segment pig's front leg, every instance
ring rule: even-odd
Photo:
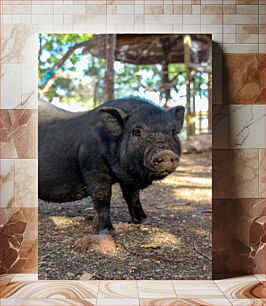
[[[129,212],[133,222],[138,224],[141,223],[145,224],[149,223],[149,219],[146,215],[142,207],[139,197],[139,190],[134,190],[129,187],[130,186],[125,186],[121,185],[121,187],[123,194],[124,198],[126,201],[128,205]]]

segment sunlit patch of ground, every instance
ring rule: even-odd
[[[148,226],[141,226],[128,223],[129,217],[127,206],[123,199],[121,191],[118,185],[113,186],[113,194],[111,208],[111,216],[116,232],[115,240],[118,246],[116,254],[112,256],[100,254],[94,251],[88,252],[74,247],[74,242],[78,239],[92,233],[92,204],[90,199],[69,203],[62,204],[39,201],[39,279],[78,279],[85,272],[92,273],[96,279],[204,279],[211,278],[211,261],[195,250],[194,244],[204,253],[211,256],[211,153],[189,154],[182,156],[181,163],[176,172],[161,181],[157,181],[151,186],[141,192],[141,199],[144,209],[151,218],[152,223]]]

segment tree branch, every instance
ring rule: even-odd
[[[78,43],[68,49],[67,51],[58,62],[54,64],[52,68],[49,70],[41,81],[39,87],[42,93],[42,95],[49,89],[52,84],[60,75],[59,71],[58,71],[64,64],[67,60],[73,53],[75,50],[86,46],[88,48],[90,44],[93,44],[96,40],[100,39],[97,36],[93,38],[80,43]],[[52,78],[53,82],[50,82]]]

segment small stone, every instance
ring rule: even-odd
[[[69,272],[67,272],[66,276],[69,280],[70,279],[74,278],[75,275],[73,273]]]
[[[86,273],[83,273],[79,279],[82,280],[91,280],[95,278],[95,275],[90,273],[84,272]]]

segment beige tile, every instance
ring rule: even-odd
[[[258,25],[237,25],[237,33],[242,34],[247,34],[245,33],[251,34],[255,34],[259,33],[259,29]]]
[[[6,287],[2,293],[2,297],[7,297],[14,299],[92,299],[96,298],[98,290],[99,282],[97,281],[67,281],[63,280],[57,281],[53,281],[42,281],[22,282],[12,283],[12,287]]]
[[[53,23],[53,14],[45,15],[39,14],[35,14],[33,15],[32,16],[32,24],[39,25],[48,25]]]
[[[1,274],[0,277],[0,294],[4,288],[4,286],[5,288],[7,284],[10,283],[14,276],[14,274]]]
[[[163,14],[164,10],[164,9],[163,5],[156,5],[149,4],[145,5],[145,14],[149,15],[158,14]]]
[[[182,5],[177,5],[179,4],[175,5],[174,6],[174,14],[182,14],[183,10]]]
[[[17,305],[24,306],[58,306],[74,306],[72,305],[79,306],[89,306],[96,305],[96,299],[74,299],[76,300],[68,299],[57,299],[59,298],[53,299],[38,299],[40,298],[32,299],[19,299],[7,298],[9,299],[4,299],[1,301],[1,305],[6,305],[13,306]]]
[[[222,44],[223,42],[223,37],[222,33],[214,33],[213,32],[212,37],[213,42],[215,42],[219,44]]]
[[[12,282],[26,282],[37,281],[38,279],[38,274],[36,273],[17,273],[19,274],[14,274],[14,277],[12,278]]]
[[[145,33],[145,25],[143,24],[135,24],[134,26],[135,28],[135,32],[137,33],[141,33],[139,32]]]
[[[223,13],[224,15],[228,14],[226,15],[232,14],[236,14],[236,6],[234,5],[223,5]]]
[[[236,42],[236,34],[230,34],[224,33],[223,36],[223,43],[231,43],[231,44]]]
[[[88,17],[84,14],[76,14],[78,15],[74,15],[73,18],[73,23],[76,24],[86,24],[87,18]]]
[[[0,207],[3,208],[14,207],[15,203],[15,190],[14,186],[15,176],[15,165],[14,160],[10,159],[6,159],[6,160],[2,159],[1,161],[0,159]]]
[[[222,33],[222,25],[201,25],[201,33]]]
[[[32,14],[35,15],[40,15],[38,14],[44,15],[42,14],[47,15],[52,14],[54,13],[54,9],[53,5],[44,4],[40,5],[37,5],[33,3],[32,6]]]
[[[249,5],[254,4],[255,5],[259,3],[259,0],[236,0],[236,3],[241,5],[245,5],[248,4]]]
[[[234,149],[235,148],[251,149],[254,148],[265,148],[265,105],[230,105],[229,110],[229,116],[230,136],[229,134],[230,142],[230,148]]]
[[[232,34],[236,33],[236,25],[223,25],[223,33]]]
[[[266,302],[266,300],[260,299],[231,299],[229,300],[233,306],[238,305],[254,306],[258,305],[256,306],[265,306]]]
[[[234,14],[230,15],[224,15],[223,18],[223,23],[226,24],[257,24],[258,22],[258,16],[256,15],[239,15]]]
[[[266,194],[265,193],[266,177],[265,173],[266,171],[265,156],[266,152],[265,149],[260,149],[259,152],[259,197],[264,198],[265,198]],[[265,278],[265,275],[261,274],[261,278],[263,275]],[[266,279],[265,280],[266,282]]]
[[[11,14],[11,11],[12,7],[9,3],[9,5],[3,5],[2,8],[2,14],[4,15]]]
[[[134,10],[135,14],[144,14],[145,6],[144,5],[136,4],[135,3]]]
[[[258,44],[223,44],[223,49],[224,53],[239,53],[243,54],[248,53],[258,53]]]
[[[201,13],[204,15],[220,15],[224,12],[223,11],[222,5],[201,5]]]
[[[222,24],[222,15],[205,15],[204,18],[201,19],[201,24],[212,24],[210,25]]]
[[[66,14],[68,15],[63,15],[63,18],[64,24],[68,24],[72,25],[73,23],[73,15],[70,15]]]
[[[259,5],[259,14],[261,15],[265,15],[265,4],[261,5],[263,4]]]
[[[183,27],[183,33],[199,33],[199,24],[184,24]]]
[[[137,282],[135,281],[100,281],[99,289],[98,294],[98,299],[132,299],[138,298]]]
[[[249,43],[253,44],[257,44],[259,41],[259,35],[257,34],[250,34],[244,33],[246,34],[237,34],[237,43],[242,44],[249,44]]]
[[[213,4],[220,5],[223,3],[223,0],[201,0],[201,4],[204,5],[209,5]]]
[[[116,8],[117,14],[122,15],[129,15],[133,13],[134,11],[134,5],[117,5]]]
[[[135,15],[135,24],[144,24],[144,19],[145,21],[144,16],[144,15]]]
[[[36,72],[38,69],[37,56],[36,59],[36,63],[32,64],[22,64],[21,77],[22,86],[21,93],[21,102],[20,104],[22,108],[33,109],[37,109],[38,107],[38,76]]]
[[[257,15],[259,11],[258,12],[259,8],[258,5],[237,5],[237,14],[245,14],[250,15],[248,14]]]
[[[86,9],[87,15],[101,15],[106,14],[106,6],[102,5],[97,5],[93,4],[95,5],[87,5]]]
[[[153,14],[155,15],[145,15],[145,23],[148,24],[160,24],[164,25],[171,24],[181,24],[182,22],[182,16],[180,15],[174,15],[176,14],[170,15],[158,15]]]
[[[107,24],[134,24],[134,16],[133,14],[131,15],[107,15]],[[103,14],[103,18],[105,19],[106,18]]]
[[[1,108],[9,109],[16,108],[20,105],[21,101],[21,93],[22,89],[21,84],[21,68],[22,70],[21,64],[2,64],[1,67],[1,81],[0,79],[1,85]]]
[[[2,18],[2,23],[6,25],[8,25],[12,24],[12,15],[11,14],[9,15],[3,15]]]
[[[261,282],[265,282],[266,280],[266,274],[254,274],[254,275],[257,279],[258,280]]]
[[[182,10],[183,14],[189,15],[187,14],[192,14],[192,6],[191,5],[187,5],[183,4],[183,6]]]
[[[134,24],[118,24],[116,25],[117,31],[117,32],[122,33],[128,33],[126,34],[134,32],[135,26]],[[109,25],[108,28],[109,30]]]
[[[186,281],[172,281],[176,294],[178,298],[202,298],[219,299],[223,299],[224,297],[223,293],[221,291],[216,285],[214,281],[208,281],[188,280]]]
[[[74,5],[72,4],[68,1],[69,2],[64,3],[63,8],[63,13],[66,14],[73,14],[74,10]],[[97,4],[97,5],[100,4],[101,4],[99,0]],[[94,4],[96,4],[95,2]]]
[[[201,12],[201,6],[199,5],[192,5],[192,14],[200,14]]]
[[[259,43],[261,44],[265,44],[265,34],[259,34]]]
[[[113,15],[117,14],[117,9],[116,5],[108,5],[107,8],[107,15]],[[136,7],[135,9],[135,14],[136,12]]]
[[[187,305],[194,306],[198,305],[207,306],[214,306],[219,305],[224,306],[231,305],[227,299],[210,299],[206,298],[202,299],[188,299],[168,298],[156,298],[152,299],[140,299],[140,306],[183,306]]]
[[[32,7],[31,5],[27,5],[23,4],[25,5],[21,4],[23,5],[12,5],[12,14],[31,14],[32,12]]]
[[[260,283],[258,281],[253,275],[237,277],[234,278],[219,280],[214,281],[223,293],[228,299],[234,299],[257,298],[261,298],[260,294],[262,293],[263,289],[263,285]],[[261,286],[261,288],[258,287]]]
[[[266,50],[266,47],[264,42],[263,44],[259,44],[258,52],[261,54],[265,54]]]
[[[38,48],[38,29],[32,25],[30,26],[22,25],[18,26],[14,25],[7,25],[2,29],[1,52],[1,59],[2,63],[34,63],[37,61],[36,56]]]
[[[97,301],[97,305],[106,305],[110,306],[112,305],[117,306],[121,305],[122,306],[139,306],[139,300],[137,299],[104,299],[98,298]]]
[[[83,5],[79,4],[77,4],[74,6],[73,13],[74,14],[86,14],[86,5],[82,4]]]
[[[200,17],[201,19],[200,15],[183,15],[183,25],[193,25],[197,24],[198,26],[200,23]],[[198,30],[199,32],[199,29]]]
[[[148,281],[140,280],[142,281],[137,281],[139,296],[139,298],[169,298],[176,297],[176,295],[172,284],[171,281],[154,281],[152,280]]]
[[[15,207],[37,207],[38,203],[37,198],[38,198],[37,191],[37,160],[29,159],[15,160]]]

